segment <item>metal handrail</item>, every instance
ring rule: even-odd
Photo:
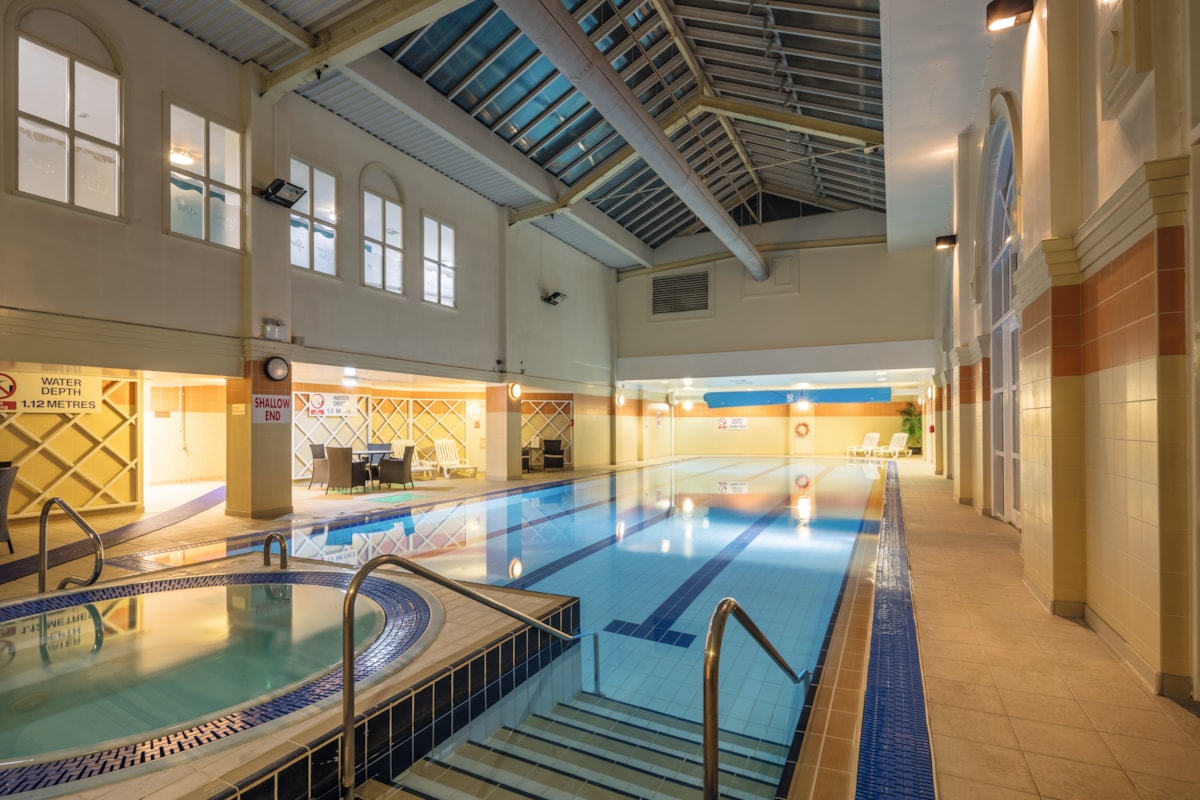
[[[63,579],[58,586],[60,590],[72,585],[81,586],[90,586],[98,580],[104,564],[104,547],[99,535],[62,499],[56,497],[47,501],[42,508],[39,525],[39,593],[45,593],[48,568],[48,521],[52,507],[57,504],[84,532],[93,541],[95,564],[92,575],[86,579],[69,576]]]
[[[557,638],[566,641],[576,641],[585,636],[594,636],[594,688],[596,694],[600,694],[600,673],[599,637],[597,632],[582,632],[573,635],[561,631],[456,581],[399,556],[385,553],[367,562],[354,575],[347,590],[343,610],[343,720],[341,776],[341,797],[346,800],[354,797],[355,770],[354,735],[354,606],[363,581],[375,569],[385,564],[397,566],[483,604]]]
[[[809,676],[808,669],[797,675],[735,599],[727,597],[719,601],[710,620],[705,647],[703,701],[703,800],[718,800],[718,687],[720,654],[724,630],[728,618],[732,613],[758,643],[794,683],[799,684]]]
[[[263,549],[263,566],[270,566],[271,560],[270,546],[272,542],[278,543],[280,554],[280,570],[288,570],[288,549],[286,537],[280,531],[275,531],[268,533],[264,540]]]

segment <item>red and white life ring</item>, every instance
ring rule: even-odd
[[[808,475],[804,474],[799,474],[795,480],[796,487],[801,490],[806,490],[810,485],[810,479]]]
[[[809,435],[810,427],[806,422],[798,422],[794,429],[795,434],[800,438],[805,438]]]

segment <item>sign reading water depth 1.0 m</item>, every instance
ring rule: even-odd
[[[103,393],[100,377],[91,376],[16,372],[0,373],[0,412],[47,413],[97,413],[101,410]]]

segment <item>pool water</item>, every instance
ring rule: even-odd
[[[0,624],[5,649],[0,655],[0,765],[55,758],[56,753],[110,748],[265,701],[338,666],[342,655],[342,587],[275,583],[248,583],[236,585],[217,585],[142,593],[131,587],[125,595],[9,619]],[[380,604],[363,597],[356,606],[356,641],[359,648],[376,637],[384,625]]]
[[[709,619],[720,598],[734,596],[797,672],[816,668],[858,533],[877,531],[883,472],[878,466],[791,458],[700,458],[593,478],[416,508],[409,513],[353,525],[324,525],[292,532],[291,552],[299,556],[359,565],[385,552],[417,559],[425,566],[455,579],[581,597],[582,629],[601,631],[601,681],[605,696],[690,720],[701,719],[704,644]],[[804,697],[736,622],[727,625],[721,661],[721,728],[782,744],[791,741]],[[584,686],[589,686],[591,657],[584,657]]]

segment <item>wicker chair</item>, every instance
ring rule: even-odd
[[[415,445],[406,445],[402,459],[397,459],[386,456],[381,459],[377,466],[377,482],[380,486],[386,482],[389,486],[395,484],[408,485],[415,489],[412,473],[413,458],[415,450]]]
[[[14,484],[19,467],[15,466],[0,468],[0,542],[7,542],[11,555],[14,551],[7,524],[7,512],[9,497]]]
[[[311,488],[314,482],[323,485],[327,485],[328,481],[328,469],[329,465],[326,457],[325,444],[316,444],[310,443],[312,459],[310,478],[308,488]]]
[[[565,455],[563,449],[562,439],[545,439],[543,442],[544,447],[543,460],[543,469],[547,471],[552,468],[556,468],[560,470],[565,470]]]
[[[326,451],[329,467],[329,473],[326,493],[331,489],[345,489],[352,492],[354,487],[362,487],[365,493],[368,476],[368,466],[366,462],[355,460],[353,456],[352,447],[336,447],[328,446]]]

